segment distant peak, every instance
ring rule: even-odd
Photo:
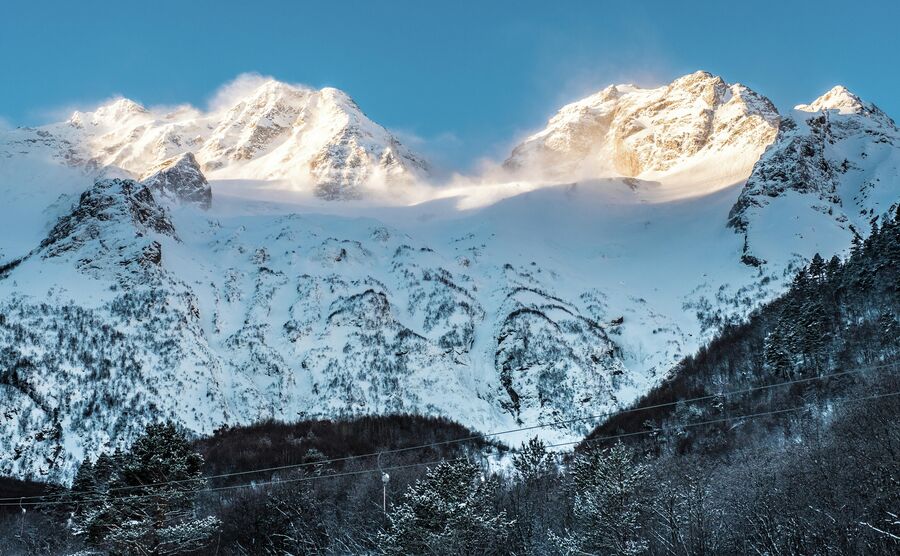
[[[106,108],[110,110],[118,110],[130,112],[147,112],[146,108],[140,104],[130,99],[122,97],[115,100],[105,105],[101,106],[101,108]]]
[[[309,89],[298,85],[294,85],[273,79],[265,79],[249,96],[252,98],[270,98],[291,97],[308,94]]]
[[[837,110],[841,113],[859,113],[867,110],[868,106],[860,98],[842,85],[838,85],[819,97],[809,104],[802,104],[795,107],[798,110],[809,112],[817,112],[823,110]]]
[[[343,111],[361,112],[359,107],[350,95],[344,91],[333,87],[326,87],[319,90],[320,97],[340,107]]]
[[[257,89],[257,91],[271,92],[304,90],[304,88],[299,86],[293,85],[271,78],[263,81]]]
[[[750,171],[749,166],[775,137],[779,120],[777,112],[769,100],[742,85],[729,85],[720,77],[704,70],[679,77],[667,85],[651,88],[622,85],[608,87],[582,100],[566,105],[553,116],[544,129],[530,136],[514,149],[504,167],[553,178],[576,179],[610,176],[637,176],[646,172],[667,172],[696,163],[703,156],[734,150],[743,157],[741,169],[737,173],[743,180]]]
[[[676,79],[671,83],[671,87],[678,88],[692,88],[700,85],[704,86],[709,85],[727,85],[721,77],[702,70],[697,71],[683,76]]]
[[[79,124],[83,122],[85,114],[91,114],[94,121],[117,121],[137,115],[147,114],[148,110],[140,104],[128,98],[120,97],[101,105],[91,112],[75,111],[68,121]]]
[[[324,87],[319,91],[322,95],[327,96],[333,97],[341,99],[348,99],[350,98],[348,94],[342,90],[332,87]]]
[[[714,79],[721,79],[720,77],[716,76],[709,72],[704,70],[698,70],[692,73],[684,75],[676,79],[675,82],[684,81],[694,81]]]

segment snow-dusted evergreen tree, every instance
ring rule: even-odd
[[[427,472],[426,477],[410,486],[399,505],[389,515],[389,527],[379,536],[379,546],[385,554],[494,554],[503,552],[502,548],[512,525],[505,512],[496,508],[493,497],[497,484],[493,478],[485,479],[479,466],[466,461],[441,463]]]
[[[789,378],[792,366],[790,353],[785,335],[780,326],[778,326],[771,332],[766,335],[764,343],[764,357],[767,369],[774,375]]]
[[[84,490],[73,489],[73,498],[77,508],[73,515],[75,532],[85,537],[89,544],[106,549],[115,554],[134,555],[179,554],[202,548],[218,528],[218,518],[198,516],[195,507],[197,493],[206,486],[202,476],[203,458],[192,450],[186,438],[171,424],[148,425],[144,435],[139,438],[127,453],[111,456],[102,455],[93,466],[82,466],[77,481]]]
[[[514,467],[524,481],[530,481],[549,473],[555,468],[555,463],[553,454],[546,449],[546,444],[537,437],[532,437],[527,443],[523,443],[520,449],[512,457]]]
[[[575,527],[564,536],[556,538],[559,551],[566,555],[589,554],[630,555],[640,554],[646,551],[648,544],[642,533],[641,518],[645,510],[642,492],[647,488],[648,466],[637,459],[634,453],[621,442],[610,448],[590,452],[578,456],[573,466],[573,477],[575,493],[574,507]]]
[[[566,505],[559,469],[553,452],[548,451],[543,441],[534,436],[511,457],[516,473],[515,479],[508,484],[507,493],[511,515],[515,518],[512,542],[514,547],[509,550],[514,553],[542,554],[547,552],[548,546],[547,533],[564,518],[565,512],[560,512],[560,508]]]

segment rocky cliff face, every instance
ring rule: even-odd
[[[739,84],[729,85],[720,78],[705,72],[697,72],[678,79],[665,87],[644,89],[631,85],[614,85],[582,100],[563,107],[548,123],[546,128],[528,138],[514,149],[504,166],[530,174],[567,179],[579,179],[615,175],[630,177],[667,172],[701,158],[706,154],[731,150],[760,153],[774,138],[778,124],[778,113],[766,98]]]

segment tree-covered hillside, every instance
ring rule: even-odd
[[[84,463],[72,488],[25,500],[28,513],[19,513],[10,491],[0,495],[14,511],[0,516],[0,554],[210,554],[239,556],[261,554],[616,554],[704,555],[711,554],[896,554],[900,547],[900,363],[900,212],[896,212],[854,245],[848,260],[814,258],[784,295],[754,312],[746,322],[724,329],[715,340],[672,370],[669,377],[632,407],[608,417],[573,453],[556,453],[536,439],[510,454],[449,420],[398,416],[287,424],[274,422],[224,429],[192,443],[172,426],[153,426],[127,450]],[[123,523],[115,515],[131,516]]]

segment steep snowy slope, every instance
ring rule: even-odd
[[[301,189],[312,189],[326,199],[357,198],[368,190],[377,191],[405,185],[428,176],[428,164],[407,149],[385,129],[368,119],[348,94],[333,88],[314,90],[260,78],[253,81],[247,92],[205,113],[186,105],[175,109],[148,109],[128,99],[118,99],[89,112],[75,112],[68,121],[39,128],[15,130],[4,142],[19,145],[41,143],[54,149],[53,156],[70,164],[98,168],[114,166],[140,177],[168,159],[192,152],[208,176],[217,179],[245,178],[284,181],[286,186]]]
[[[863,101],[839,85],[810,104],[797,106],[791,115],[783,120],[778,136],[755,167],[730,214],[729,225],[745,237],[744,259],[748,264],[759,265],[765,263],[788,264],[791,259],[808,258],[815,252],[832,253],[846,247],[853,238],[867,235],[872,224],[900,198],[900,131],[889,117],[872,104]]]
[[[129,180],[104,180],[89,189],[26,258],[0,279],[3,406],[10,409],[0,429],[2,471],[16,475],[67,478],[75,461],[115,438],[128,439],[147,420],[170,417],[201,433],[225,423],[246,423],[269,417],[290,420],[308,415],[407,412],[449,415],[483,431],[579,418],[600,413],[632,399],[701,341],[695,311],[715,303],[721,311],[744,311],[766,295],[739,261],[740,239],[723,226],[733,195],[670,203],[639,203],[637,193],[620,180],[553,187],[514,197],[480,210],[459,213],[443,201],[381,213],[382,220],[310,214],[288,205],[254,206],[246,200],[215,197],[209,212],[188,203],[168,209],[156,201],[150,188]],[[547,439],[575,439],[590,429],[590,421],[539,431]],[[655,269],[665,269],[669,280],[657,281]]]
[[[508,168],[530,176],[536,173],[546,178],[569,180],[610,176],[623,176],[653,179],[695,166],[699,161],[709,166],[715,165],[709,159],[714,158],[734,168],[734,174],[744,178],[763,150],[774,139],[778,124],[778,113],[766,98],[739,84],[729,85],[719,77],[701,71],[681,77],[667,86],[646,90],[632,85],[613,85],[593,95],[564,107],[549,121],[545,129],[529,137],[515,149],[504,164]]]
[[[603,323],[595,322],[583,301],[560,299],[532,265],[471,265],[445,244],[441,253],[375,221],[308,216],[234,216],[210,221],[192,207],[179,207],[173,216],[153,199],[150,188],[129,180],[105,180],[90,188],[34,251],[0,280],[3,406],[7,417],[0,424],[4,474],[67,476],[76,460],[114,438],[129,438],[146,421],[168,416],[202,433],[226,422],[250,422],[263,418],[295,419],[304,415],[407,412],[453,415],[486,430],[502,425],[583,417],[614,405],[616,390],[634,383]],[[586,432],[587,426],[577,425],[548,435],[569,438]]]

